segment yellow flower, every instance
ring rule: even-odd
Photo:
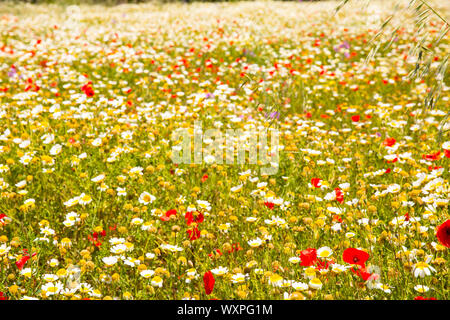
[[[318,290],[317,289],[323,288],[322,287],[323,285],[319,278],[314,278],[310,280],[309,284],[310,288]]]

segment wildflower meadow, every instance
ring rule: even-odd
[[[444,22],[450,11],[449,2],[429,1],[442,19],[428,12],[422,22],[407,8],[409,1],[376,1],[349,3],[336,13],[337,1],[195,3],[83,4],[50,4],[0,3],[0,300],[113,300],[225,300],[416,300],[449,298],[449,160],[450,154],[449,83],[446,65],[450,51],[448,37],[449,25]],[[387,32],[373,40],[392,12],[398,12],[386,26]],[[429,58],[424,70],[420,65],[425,55]],[[415,46],[425,53],[414,53]]]

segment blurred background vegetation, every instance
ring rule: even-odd
[[[230,2],[243,1],[241,0],[10,0],[7,2],[28,3],[38,4],[40,3],[63,4],[101,4],[114,5],[121,4],[130,3],[137,4],[135,3],[156,2]],[[303,1],[305,2],[320,1],[324,0],[280,0],[283,1],[295,1],[299,2]],[[246,1],[252,1],[248,0]]]
[[[76,4],[98,4],[113,5],[124,4],[129,3],[134,4],[150,2],[170,3],[171,2],[231,2],[244,1],[242,0],[6,0],[7,2],[12,3],[20,3],[43,4],[60,4],[64,5],[69,4],[71,5]],[[320,1],[324,0],[278,0],[281,1],[309,2]],[[5,0],[0,0],[1,3]],[[246,1],[253,1],[251,0],[243,0]]]

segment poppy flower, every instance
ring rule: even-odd
[[[339,188],[335,188],[336,199],[339,203],[343,203],[344,202],[343,191]]]
[[[305,250],[303,250],[301,251],[300,256],[301,261],[300,265],[303,266],[308,267],[314,265],[317,260],[317,250],[313,248],[309,248]]]
[[[236,251],[242,250],[242,247],[238,244],[240,243],[234,243],[231,245],[232,249],[228,252],[230,253]]]
[[[360,120],[360,116],[358,115],[353,115],[351,118],[352,121],[355,122],[359,122]]]
[[[0,226],[3,225],[5,225],[6,224],[8,219],[10,219],[5,215],[7,214],[0,214]]]
[[[274,203],[268,202],[264,202],[264,205],[270,209],[272,210],[274,207]]]
[[[168,221],[170,220],[170,216],[174,215],[178,214],[177,213],[176,209],[171,209],[169,210],[159,218],[163,221]]]
[[[444,150],[444,153],[445,157],[450,158],[450,150]]]
[[[94,232],[91,237],[91,235],[88,235],[88,240],[92,243],[97,247],[99,247],[101,246],[101,242],[99,240],[99,235],[103,237],[107,236],[106,235],[106,231],[104,230],[103,229],[100,233]]]
[[[201,181],[203,183],[208,179],[208,175],[206,174],[202,176]]]
[[[0,300],[8,300],[7,296],[2,292],[0,292]]]
[[[363,281],[367,281],[372,275],[371,273],[367,272],[365,268],[363,268],[359,267],[358,269],[352,268],[350,269],[352,273],[353,273],[359,276]]]
[[[319,270],[324,270],[329,268],[332,263],[333,265],[333,261],[326,261],[328,260],[323,261],[317,260],[316,263],[316,269]]]
[[[192,229],[187,230],[188,236],[189,234],[189,238],[192,242],[193,241],[197,239],[200,238],[200,232],[197,227],[195,227]]]
[[[426,298],[422,296],[418,296],[413,299],[415,300],[437,300],[437,299],[433,297],[427,298]]]
[[[207,255],[210,257],[213,257],[216,253],[218,256],[222,256],[223,255],[221,251],[219,249],[215,249],[215,253],[214,251]]]
[[[169,210],[164,214],[169,217],[172,215],[176,215],[177,213],[176,209],[171,209]]]
[[[19,270],[22,270],[27,261],[30,259],[30,256],[26,255],[24,256],[19,260],[15,262],[17,263],[15,263]]]
[[[389,161],[388,160],[385,162],[390,163],[394,163],[398,161],[398,159],[396,156],[394,159]]]
[[[85,93],[87,97],[93,97],[94,95],[95,94],[93,89],[91,85],[91,82],[90,82],[87,84],[82,86],[81,90]]]
[[[396,142],[396,139],[394,138],[387,138],[383,141],[383,145],[388,147],[392,147]]]
[[[321,187],[321,183],[322,179],[318,178],[313,178],[311,179],[311,183],[315,188],[319,188]]]
[[[192,212],[186,212],[185,215],[185,219],[186,223],[188,226],[192,224],[194,221],[194,216]]]
[[[440,153],[442,152],[438,151],[436,153],[423,155],[422,158],[429,161],[436,161],[440,159]]]
[[[205,272],[203,279],[205,292],[208,295],[212,293],[214,287],[215,281],[214,277],[211,271],[207,271],[209,272]]]
[[[353,248],[349,248],[343,251],[343,260],[347,263],[352,264],[356,264],[362,267],[363,268],[365,268],[365,262],[369,259],[370,255],[367,252]]]
[[[204,221],[204,216],[201,212],[197,212],[196,216],[194,216],[193,212],[187,212],[185,215],[185,219],[186,223],[188,226],[192,224],[193,223],[200,223]]]
[[[227,251],[228,254],[239,251],[240,250],[242,250],[242,248],[239,243],[234,243],[231,245],[231,249]]]
[[[441,225],[438,228],[436,235],[438,239],[441,244],[448,248],[450,247],[450,219],[448,219]]]

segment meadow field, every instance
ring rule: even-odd
[[[450,226],[448,207],[450,191],[449,176],[450,138],[448,70],[427,73],[422,79],[409,76],[419,58],[411,50],[419,40],[412,13],[404,9],[387,27],[394,36],[377,39],[387,47],[374,53],[371,40],[394,9],[394,1],[351,2],[334,15],[338,2],[265,2],[98,5],[40,5],[0,3],[0,300],[61,299],[310,299],[390,300],[449,299]],[[448,58],[450,49],[445,23],[431,14],[419,31],[429,36],[421,45],[431,58],[430,70],[439,69]],[[450,5],[438,1],[430,2],[443,17],[449,17]],[[440,97],[431,108],[426,105],[428,95],[440,83]],[[241,147],[246,161],[238,161]],[[400,0],[400,9],[409,4]],[[179,156],[185,150],[193,154]]]

